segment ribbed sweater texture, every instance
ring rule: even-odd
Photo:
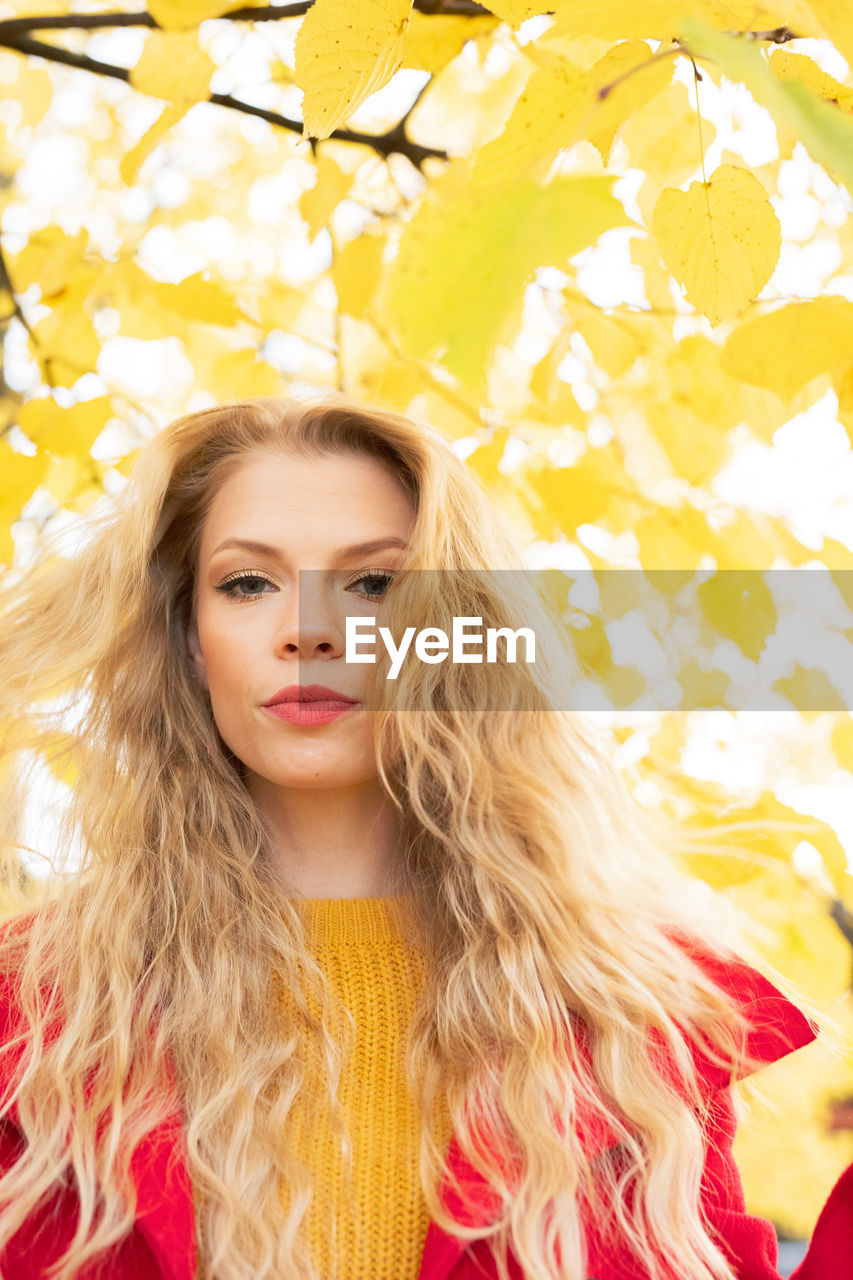
[[[341,1138],[336,1134],[327,1093],[321,1089],[319,1073],[310,1071],[288,1115],[288,1137],[294,1151],[310,1170],[316,1188],[302,1225],[323,1280],[417,1280],[429,1218],[419,1183],[419,1126],[405,1077],[404,1039],[424,982],[424,953],[407,938],[408,894],[390,898],[304,899],[299,903],[309,948],[325,973],[336,1007],[332,1035],[342,1035],[352,1050],[336,1093],[352,1152],[352,1179],[347,1181]],[[442,1151],[447,1151],[451,1128],[446,1110],[439,1111],[434,1135]],[[284,1021],[292,1011],[289,994],[276,983]],[[283,1180],[279,1190],[286,1211],[290,1205],[289,1189]],[[344,1009],[352,1015],[355,1030],[350,1033]],[[320,1013],[308,1002],[313,1017]]]

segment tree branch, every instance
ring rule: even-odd
[[[852,949],[853,947],[853,914],[839,899],[835,898],[831,902],[829,914]],[[853,990],[853,971],[851,971],[850,986]]]
[[[0,20],[0,37],[23,35],[36,30],[91,30],[141,26],[158,29],[158,24],[149,12],[142,10],[134,12],[115,11],[93,14],[31,15],[19,18]],[[314,0],[297,0],[293,4],[246,6],[220,14],[215,21],[272,21],[305,15]],[[493,16],[485,7],[474,0],[414,0],[413,8],[426,15]]]
[[[802,37],[784,25],[774,29],[762,31],[752,31],[741,33],[749,39],[760,41],[766,41],[779,44],[785,43],[791,40],[800,38]],[[728,32],[727,34],[742,34],[740,33]]]
[[[35,345],[39,346],[36,337],[24,314],[16,295],[8,270],[2,248],[0,246],[0,287],[6,290],[9,294],[12,306],[12,314],[21,324]]]
[[[658,59],[680,53],[690,54],[680,39],[673,38],[670,46],[660,48],[648,58],[630,68],[611,82],[598,88],[598,98],[603,99],[619,84],[629,77]],[[802,38],[800,34],[796,33],[785,25],[771,30],[759,31],[730,31],[723,34],[738,36],[751,41],[766,41],[778,44],[783,44],[792,40]],[[693,67],[696,81],[702,79],[694,62]]]
[[[833,899],[830,908],[830,915],[849,944],[853,947],[853,913],[838,899]]]
[[[0,23],[0,46],[27,56],[32,56],[130,83],[130,72],[127,68],[103,62],[24,35],[4,35]],[[404,128],[409,114],[384,134],[376,135],[348,129],[334,130],[329,138],[366,145],[385,157],[392,153],[404,154],[419,171],[425,159],[431,157],[448,160],[447,153],[443,149],[424,146],[413,142],[406,135]],[[277,127],[302,134],[302,122],[263,108],[257,107],[226,94],[211,94],[205,101],[260,118]],[[318,140],[311,138],[312,151]]]

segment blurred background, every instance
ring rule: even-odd
[[[577,652],[590,676],[590,705],[641,803],[687,820],[707,843],[684,862],[727,899],[758,954],[849,1033],[853,963],[853,735],[849,699],[820,660],[831,652],[848,672],[853,628],[853,19],[832,3],[567,3],[537,9],[535,0],[379,2],[330,0],[247,8],[210,0],[158,0],[139,10],[92,0],[0,3],[0,560],[22,576],[45,529],[61,530],[71,555],[82,519],[122,489],[140,445],[176,415],[222,401],[331,387],[406,413],[440,432],[483,480],[514,526],[529,568],[588,574],[598,589],[570,602]],[[853,1056],[821,1041],[764,1070],[735,1141],[750,1210],[775,1222],[784,1275],[797,1260],[833,1181],[853,1157]],[[772,666],[785,572],[807,569],[826,584],[809,654]],[[36,894],[67,780],[45,763],[23,858]],[[687,652],[664,692],[653,659],[687,609],[718,658],[713,673]],[[613,570],[673,571],[653,622],[628,590],[606,590]],[[744,603],[738,573],[766,574]],[[700,573],[721,573],[718,590],[696,591]]]

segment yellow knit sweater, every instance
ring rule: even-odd
[[[406,1083],[402,1042],[424,979],[424,954],[405,937],[408,895],[391,898],[307,899],[300,906],[310,948],[326,974],[332,993],[355,1019],[353,1039],[348,1041],[346,1017],[341,1008],[338,1027],[353,1049],[337,1095],[352,1147],[352,1185],[348,1188],[340,1139],[335,1139],[330,1105],[310,1079],[298,1094],[288,1118],[288,1138],[314,1178],[315,1191],[303,1224],[323,1280],[417,1280],[429,1218],[420,1187],[418,1164],[419,1132],[413,1104]],[[441,1109],[434,1137],[445,1152],[452,1133],[447,1111]],[[284,1018],[288,1012],[289,995],[277,984]],[[388,908],[390,904],[401,908],[404,932]],[[280,1192],[285,1211],[290,1205],[288,1186],[282,1184]]]

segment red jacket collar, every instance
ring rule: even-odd
[[[766,1066],[814,1040],[820,1030],[763,975],[744,962],[722,959],[696,940],[682,936],[679,941],[711,978],[728,993],[746,1016],[749,1026],[745,1047],[747,1054]],[[453,1138],[448,1153],[448,1164],[455,1175],[472,1194],[477,1209],[473,1212],[445,1189],[443,1198],[459,1222],[487,1228],[497,1215],[499,1204],[479,1175],[464,1157]],[[445,1280],[470,1242],[446,1234],[432,1221],[428,1228],[419,1280]],[[595,1113],[579,1108],[577,1121],[580,1144],[588,1159],[592,1159],[618,1143],[620,1137]],[[730,1084],[730,1074],[709,1059],[698,1046],[692,1052],[702,1092],[707,1093]],[[737,1074],[742,1079],[751,1072],[746,1068]]]
[[[174,1105],[170,1115],[139,1144],[130,1163],[137,1194],[137,1226],[146,1239],[165,1280],[194,1280],[197,1268],[193,1190],[187,1167],[183,1123],[172,1056],[167,1053],[161,1065],[163,1085]],[[744,1011],[751,1025],[746,1047],[761,1063],[768,1064],[816,1039],[817,1028],[766,978],[747,964],[720,959],[699,944],[683,943],[717,983],[729,992]],[[485,1229],[493,1222],[499,1207],[495,1197],[463,1155],[454,1136],[450,1143],[447,1160],[452,1173],[471,1196],[465,1205],[445,1186],[442,1197],[458,1221]],[[427,1231],[419,1280],[445,1280],[470,1242],[447,1234],[433,1221]],[[596,1116],[578,1113],[578,1136],[587,1158],[593,1158],[617,1143],[617,1135]],[[709,1090],[730,1084],[728,1074],[698,1051],[694,1052],[702,1088]],[[0,984],[0,1044],[7,1041],[16,1012],[13,989],[7,981]],[[24,1049],[20,1044],[3,1060],[2,1080],[8,1080]],[[21,1126],[16,1103],[7,1114]]]

